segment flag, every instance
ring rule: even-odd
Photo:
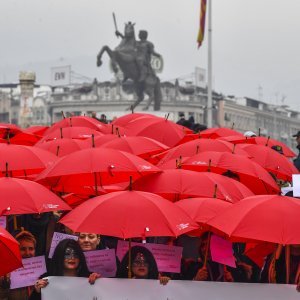
[[[197,41],[198,43],[198,49],[201,46],[204,38],[205,28],[205,22],[206,12],[207,0],[201,0],[200,11],[200,25],[198,35]]]

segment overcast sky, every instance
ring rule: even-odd
[[[101,81],[112,77],[107,64],[108,58],[104,57],[105,64],[100,68],[95,66],[97,53],[103,45],[116,46],[120,41],[115,37],[112,11],[116,14],[119,29],[122,31],[126,21],[136,22],[136,30],[145,29],[149,31],[149,38],[155,45],[156,50],[163,55],[165,65],[161,78],[166,80],[182,77],[193,72],[195,65],[206,69],[207,61],[207,39],[198,51],[196,42],[199,20],[200,0],[22,0],[0,0],[1,13],[0,24],[0,83],[17,82],[19,70],[36,70],[38,83],[50,83],[50,67],[71,64],[73,71]],[[300,0],[213,0],[213,68],[214,90],[228,95],[245,96],[259,99],[259,86],[262,86],[261,100],[270,103],[281,104],[284,97],[285,104],[300,110],[299,94],[300,90],[300,43],[299,39],[300,25]]]

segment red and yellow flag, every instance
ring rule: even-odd
[[[207,0],[199,0],[201,1],[200,12],[200,23],[198,35],[197,41],[198,43],[198,49],[201,46],[204,38],[205,28],[206,9],[207,4]]]

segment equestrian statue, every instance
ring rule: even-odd
[[[116,30],[115,32],[116,36],[122,39],[119,45],[113,50],[107,46],[103,46],[97,57],[97,67],[101,66],[102,62],[102,55],[106,52],[110,58],[113,71],[117,73],[120,68],[124,76],[123,83],[128,79],[132,80],[134,84],[134,89],[137,99],[133,105],[128,108],[134,109],[139,103],[143,101],[145,93],[149,98],[144,110],[148,110],[152,102],[154,110],[156,111],[160,110],[160,105],[162,97],[160,85],[160,80],[156,75],[151,66],[151,56],[153,55],[159,57],[161,56],[155,52],[153,44],[147,40],[148,34],[146,30],[139,30],[139,40],[136,40],[135,36],[134,23],[129,22],[125,24],[124,34],[120,33],[117,28],[115,15],[113,13],[114,22]]]

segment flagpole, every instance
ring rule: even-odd
[[[212,127],[212,0],[208,0],[208,61],[207,70],[208,74],[207,95],[207,127],[210,128]]]

